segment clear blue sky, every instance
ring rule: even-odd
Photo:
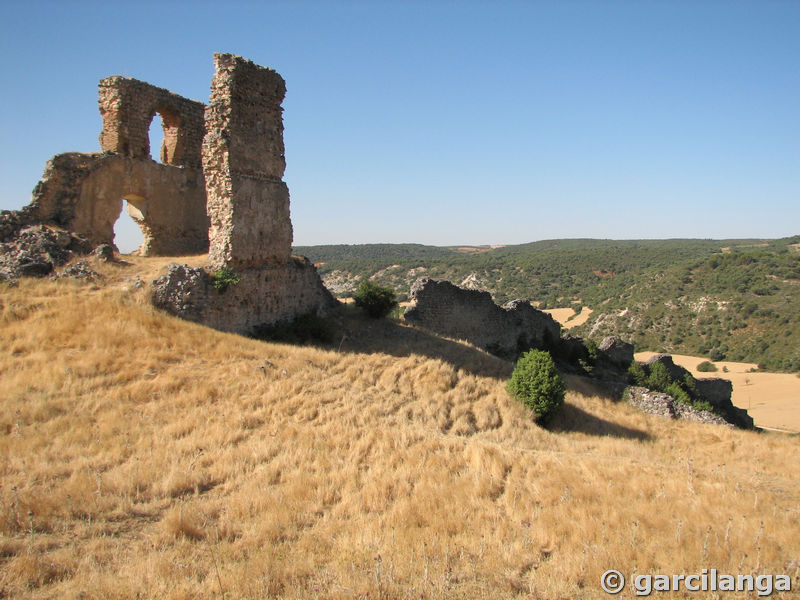
[[[48,157],[63,151],[98,151],[97,81],[111,74],[131,76],[207,102],[214,51],[233,52],[275,69],[287,80],[284,120],[295,244],[391,242],[502,244],[560,237],[641,238],[686,237],[780,237],[800,233],[800,2],[652,2],[210,2],[28,1],[0,0],[0,128],[0,209],[26,205]]]

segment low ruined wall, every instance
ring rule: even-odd
[[[128,200],[130,214],[139,224],[145,236],[140,253],[152,255],[175,255],[205,252],[208,244],[208,219],[205,213],[205,183],[200,170],[160,164],[149,159],[141,160],[108,153],[66,153],[55,156],[47,163],[43,177],[34,190],[31,207],[39,222],[55,224],[83,236],[94,246],[113,243],[114,225],[121,213],[124,198]]]
[[[695,391],[698,398],[711,404],[730,423],[742,428],[754,428],[754,422],[745,409],[738,408],[731,402],[732,392],[732,382],[721,378],[701,378],[695,380]],[[666,369],[673,380],[682,381],[688,376],[694,379],[690,372],[682,366],[675,364],[671,356],[667,354],[655,354],[646,363],[649,367],[656,363],[661,363]]]
[[[625,390],[623,397],[629,404],[648,414],[675,419],[682,419],[705,423],[732,427],[733,425],[723,418],[710,412],[698,410],[690,406],[678,402],[669,395],[640,387],[630,387]]]
[[[154,281],[153,303],[157,307],[177,316],[221,330],[249,334],[257,327],[292,320],[298,315],[311,313],[322,315],[338,303],[322,284],[315,268],[304,257],[292,257],[287,265],[279,267],[260,267],[236,271],[241,280],[237,284],[228,286],[223,292],[214,288],[212,276],[201,269],[194,269],[184,265],[170,265],[167,275]]]
[[[560,325],[549,315],[534,308],[526,301],[515,300],[504,307],[496,306],[488,292],[460,288],[447,281],[438,281],[422,277],[411,286],[411,305],[405,310],[404,319],[409,323],[423,327],[438,334],[467,341],[496,355],[509,359],[515,359],[523,352],[532,348],[545,349],[560,337]]]

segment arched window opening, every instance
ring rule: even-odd
[[[150,155],[153,160],[163,164],[180,165],[182,150],[181,146],[180,121],[178,117],[166,109],[157,109],[152,116],[148,132],[150,147]]]
[[[130,203],[125,199],[122,200],[122,211],[114,226],[114,243],[121,254],[130,254],[138,252],[144,241],[144,235],[140,225],[134,217],[135,216],[142,222],[143,216],[140,210]]]
[[[149,132],[150,155],[153,160],[163,164],[164,128],[162,117],[157,113],[152,118],[149,128]]]

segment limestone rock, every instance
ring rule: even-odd
[[[12,280],[22,276],[47,276],[58,266],[65,264],[69,259],[71,255],[69,248],[73,243],[73,238],[69,233],[53,230],[41,225],[28,227],[19,231],[9,242],[0,244],[0,280]]]
[[[112,262],[114,259],[114,251],[112,246],[108,244],[101,244],[94,249],[92,253],[100,262]]]
[[[68,266],[59,273],[53,277],[57,279],[69,278],[86,281],[96,281],[102,279],[101,275],[93,270],[85,260],[82,260]]]
[[[224,291],[219,291],[213,287],[213,277],[201,269],[194,269],[186,265],[171,264],[166,275],[153,281],[152,301],[155,306],[182,318],[202,323],[217,329],[246,334],[250,334],[259,327],[281,321],[291,321],[298,315],[311,313],[322,315],[338,303],[322,285],[316,270],[307,260],[301,257],[294,257],[286,266],[261,266],[235,271],[241,280],[236,284],[228,286]]]
[[[656,354],[646,361],[647,366],[651,366],[656,363],[662,364],[666,369],[670,376],[673,380],[682,381],[689,371],[682,367],[674,363],[671,355],[667,354]]]
[[[208,276],[202,268],[193,268],[186,265],[172,264],[167,267],[167,274],[153,281],[152,303],[157,307],[169,313],[182,318],[195,321],[199,319],[209,293],[210,281]]]
[[[603,353],[606,359],[621,369],[626,369],[630,366],[634,359],[634,348],[633,344],[626,342],[615,336],[610,336],[603,339],[601,343],[598,347],[598,350]]]
[[[748,414],[746,410],[737,407],[731,402],[732,386],[730,381],[719,378],[696,378],[695,383],[695,391],[698,398],[711,404],[717,411],[723,415],[726,421],[742,428],[749,429],[754,428],[754,421]],[[691,377],[691,373],[687,369],[675,364],[671,356],[667,354],[658,354],[653,356],[645,363],[649,366],[659,363],[664,365],[672,379],[678,381],[683,381],[687,375]]]

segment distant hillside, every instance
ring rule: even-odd
[[[608,334],[618,334],[634,342],[639,350],[655,350],[758,363],[771,370],[800,371],[800,265],[800,236],[775,240],[745,239],[719,240],[548,240],[487,250],[479,253],[462,253],[451,248],[411,245],[324,246],[295,248],[316,263],[327,285],[339,296],[349,295],[361,277],[369,277],[395,288],[402,297],[416,278],[424,275],[447,280],[464,286],[488,290],[499,304],[515,298],[529,298],[544,307],[587,306],[595,310],[591,318],[575,333],[598,340]]]
[[[333,262],[340,263],[348,261],[386,261],[415,259],[455,255],[457,251],[444,247],[429,246],[418,244],[376,244],[344,245],[298,246],[293,248],[294,253],[308,257],[312,262]]]

